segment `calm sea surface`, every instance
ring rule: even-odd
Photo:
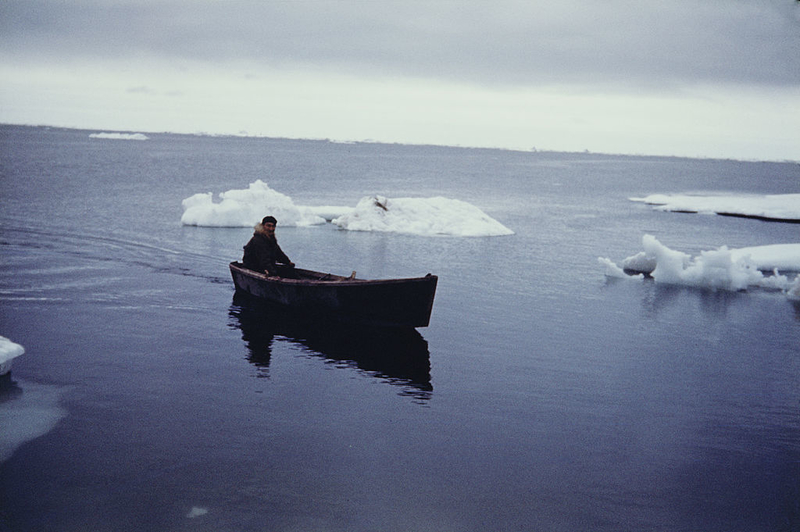
[[[0,333],[27,348],[0,388],[0,459],[0,530],[19,531],[378,531],[800,531],[800,309],[778,291],[718,292],[604,278],[598,256],[620,260],[641,250],[643,233],[684,252],[800,241],[799,226],[716,216],[662,213],[627,198],[655,193],[798,193],[800,165],[790,164],[568,154],[153,134],[148,141],[96,140],[85,131],[3,126],[0,134]],[[235,298],[226,263],[239,258],[251,229],[182,227],[182,200],[196,193],[245,188],[259,178],[300,205],[355,205],[363,195],[446,197],[470,202],[517,233],[511,237],[433,238],[342,231],[330,226],[277,229],[282,247],[299,266],[370,278],[438,274],[440,279],[430,327],[394,338],[359,329],[340,334],[298,328]]]

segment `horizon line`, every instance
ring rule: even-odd
[[[758,163],[777,163],[800,164],[800,159],[779,159],[741,158],[714,156],[669,155],[661,154],[596,152],[588,149],[580,150],[567,150],[541,149],[534,147],[528,149],[497,146],[475,146],[452,144],[418,143],[411,142],[387,141],[372,139],[335,139],[328,137],[285,137],[245,132],[235,133],[191,132],[147,130],[116,129],[110,128],[97,129],[92,127],[21,123],[0,121],[0,126],[12,126],[38,128],[52,128],[68,130],[104,133],[110,133],[172,135],[180,135],[202,137],[225,137],[301,141],[326,142],[340,144],[374,144],[392,146],[425,147],[433,147],[472,150],[493,150],[535,154],[591,155],[609,157],[673,158],[678,159],[690,159],[708,161],[728,161]]]

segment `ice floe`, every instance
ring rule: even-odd
[[[323,224],[329,221],[345,230],[361,231],[389,232],[423,236],[453,236],[466,237],[510,235],[515,233],[473,205],[460,200],[441,197],[425,198],[389,198],[377,195],[362,198],[355,207],[343,206],[299,206],[288,196],[274,190],[261,180],[257,180],[246,189],[230,190],[219,194],[219,202],[215,202],[212,193],[199,193],[183,200],[184,212],[180,222],[185,225],[212,227],[251,227],[267,214],[275,215],[280,226],[309,226]]]
[[[471,204],[458,200],[441,197],[423,198],[388,198],[381,196],[363,197],[352,212],[336,218],[332,222],[341,228],[356,231],[366,231],[389,232],[427,236],[445,235],[467,237],[512,235],[512,231]]]
[[[89,135],[90,138],[106,139],[117,140],[147,140],[150,138],[145,135],[141,133],[107,133],[94,133]]]
[[[205,508],[194,506],[187,515],[186,517],[189,518],[196,518],[207,514],[208,510]]]
[[[196,194],[182,201],[184,212],[181,220],[182,224],[187,225],[211,227],[251,227],[268,214],[277,218],[281,226],[307,226],[325,223],[325,219],[304,208],[296,206],[290,197],[274,190],[261,180],[257,180],[246,189],[234,189],[219,194],[220,202],[215,203],[211,192]]]
[[[694,257],[684,252],[673,250],[662,244],[653,235],[644,235],[642,239],[643,251],[627,258],[618,264],[607,258],[601,257],[597,259],[609,277],[628,277],[641,279],[646,275],[650,276],[657,282],[720,290],[738,291],[754,287],[782,290],[792,299],[800,297],[800,250],[800,244],[787,244],[731,249],[724,246],[714,250],[703,251]],[[793,279],[786,273],[794,273]]]
[[[0,377],[10,371],[14,359],[22,355],[25,351],[22,346],[13,342],[7,338],[0,336]]]
[[[658,210],[678,212],[684,212],[728,215],[780,221],[788,221],[795,222],[800,221],[800,194],[758,195],[686,195],[655,194],[640,198],[628,198],[632,201],[643,202],[653,206]]]

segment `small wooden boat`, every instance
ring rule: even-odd
[[[272,277],[246,268],[239,262],[231,262],[230,269],[236,289],[252,296],[308,314],[329,316],[345,322],[391,327],[425,327],[429,324],[438,277],[427,273],[425,277],[381,280],[368,280],[355,278],[355,273],[349,277],[295,268],[291,277]]]

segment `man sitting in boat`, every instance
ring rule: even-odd
[[[277,220],[272,216],[266,216],[256,225],[253,236],[244,247],[244,255],[242,260],[244,267],[259,272],[263,272],[270,276],[294,277],[293,272],[294,265],[278,245],[275,235]]]

